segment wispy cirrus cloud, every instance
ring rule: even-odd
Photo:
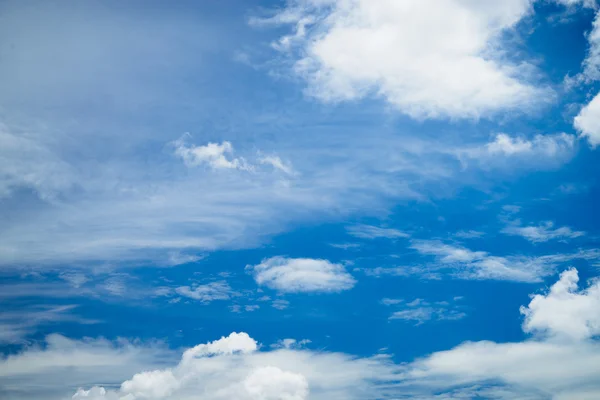
[[[373,239],[384,238],[388,239],[407,238],[411,236],[406,233],[396,229],[379,227],[378,226],[366,225],[357,225],[351,226],[346,228],[347,232],[352,236],[363,239]]]
[[[211,282],[206,284],[202,284],[190,286],[182,286],[175,288],[175,291],[178,295],[205,303],[209,303],[213,301],[222,300],[229,300],[234,294],[234,292],[227,282],[223,281],[219,281],[215,282]]]
[[[0,344],[23,344],[27,342],[27,338],[34,333],[41,327],[47,328],[53,324],[67,322],[81,324],[95,324],[101,322],[96,320],[84,318],[75,312],[77,305],[57,305],[42,304],[38,305],[21,307],[17,310],[7,311],[0,312]]]
[[[502,228],[502,233],[509,235],[520,236],[531,242],[536,243],[546,242],[552,240],[564,240],[573,239],[584,236],[586,232],[580,231],[575,231],[568,227],[562,227],[554,228],[554,224],[552,221],[548,221],[541,225],[525,226],[521,226],[519,221],[514,221],[503,229]]]
[[[597,249],[582,250],[571,253],[537,256],[528,257],[520,255],[496,256],[484,251],[474,251],[468,248],[435,240],[414,240],[410,246],[423,256],[434,256],[435,262],[424,267],[416,268],[413,273],[418,274],[419,268],[425,274],[432,270],[438,274],[448,273],[453,276],[462,279],[485,279],[504,280],[522,282],[539,282],[545,277],[554,273],[559,265],[578,259],[590,261],[596,260],[600,255]]]
[[[396,299],[383,299],[381,304],[394,306],[397,310],[392,313],[389,318],[391,320],[403,320],[409,322],[413,322],[418,326],[431,321],[447,321],[464,319],[467,315],[459,305],[456,305],[454,299],[452,302],[442,301],[431,302],[423,299],[418,298],[409,302],[404,301],[400,301]]]

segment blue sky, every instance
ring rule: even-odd
[[[6,1],[0,2],[0,398],[10,400],[124,400],[493,399],[600,399],[600,247],[599,243],[600,161],[600,14],[595,0],[319,0],[253,1]]]

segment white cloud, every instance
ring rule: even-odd
[[[384,298],[380,302],[384,305],[390,306],[388,305],[395,305],[403,303],[405,301],[402,299]]]
[[[304,347],[312,342],[311,340],[305,339],[299,341],[295,339],[287,338],[288,339],[283,339],[274,344],[271,345],[272,348],[299,349]]]
[[[48,326],[58,322],[69,322],[83,324],[94,324],[100,322],[95,320],[83,318],[75,313],[76,305],[37,305],[35,306],[21,306],[17,311],[8,311],[0,312],[0,344],[23,344],[28,342],[27,338],[36,332],[40,326]]]
[[[46,336],[43,346],[30,346],[23,349],[18,353],[3,356],[0,360],[0,397],[5,398],[40,400],[50,400],[70,398],[78,387],[91,387],[100,382],[118,384],[140,371],[164,368],[176,362],[176,355],[159,343],[140,344],[121,339],[114,343],[104,339],[93,339],[73,340],[57,334]],[[102,394],[103,390],[97,388],[90,391],[80,391],[77,398],[84,398],[96,400],[103,399]]]
[[[260,264],[246,267],[253,275],[257,283],[282,292],[296,293],[301,292],[337,292],[351,289],[356,283],[355,279],[348,273],[343,265],[331,263],[327,260],[303,258],[272,257],[268,259],[264,259]]]
[[[562,273],[560,279],[545,293],[533,296],[528,306],[520,308],[524,318],[523,329],[534,336],[521,342],[496,343],[490,341],[466,342],[446,351],[440,351],[408,363],[395,364],[385,355],[363,358],[344,354],[298,348],[295,341],[284,341],[269,351],[246,333],[237,333],[185,350],[178,363],[173,353],[158,345],[144,346],[121,340],[115,344],[104,340],[70,340],[58,335],[47,336],[45,347],[28,347],[18,353],[0,359],[0,396],[33,400],[51,400],[75,394],[75,399],[104,400],[190,400],[200,398],[207,400],[355,400],[370,398],[409,398],[416,399],[485,398],[538,400],[552,398],[557,400],[594,399],[600,397],[600,346],[597,338],[600,331],[600,281],[596,280],[586,289],[577,289],[578,273],[572,269]],[[413,307],[421,307],[425,301],[412,301]]]
[[[386,305],[391,305],[402,304],[399,310],[393,312],[389,319],[392,320],[402,320],[415,322],[416,326],[432,321],[457,320],[465,318],[467,315],[462,311],[460,307],[445,301],[437,302],[431,302],[421,299],[416,299],[410,302],[401,302],[397,300],[389,299],[383,299],[382,303]]]
[[[272,156],[266,156],[260,157],[258,161],[262,164],[271,165],[275,169],[283,172],[289,175],[295,175],[296,173],[293,168],[289,162],[285,162],[278,156],[270,155]]]
[[[586,36],[589,44],[587,55],[582,64],[583,70],[580,74],[569,80],[575,80],[575,83],[588,82],[596,81],[600,79],[600,14],[597,13],[591,30]],[[597,4],[596,0],[586,0],[582,1],[572,0],[560,0],[564,3],[569,3],[572,5],[579,3],[583,4],[591,8],[597,8]]]
[[[15,191],[24,189],[33,190],[41,198],[45,200],[54,201],[61,193],[70,189],[75,185],[77,175],[69,164],[63,161],[54,151],[43,144],[29,137],[27,133],[20,132],[19,134],[10,131],[8,127],[0,122],[0,199],[8,197]]]
[[[589,260],[596,260],[599,256],[597,250],[586,250],[573,253],[549,255],[536,257],[514,256],[495,256],[483,251],[473,251],[467,248],[454,245],[450,245],[434,240],[414,240],[411,247],[423,255],[435,256],[436,262],[425,268],[418,268],[410,273],[428,276],[431,269],[441,271],[447,270],[455,277],[463,279],[484,279],[505,280],[521,282],[539,282],[544,277],[551,275],[555,271],[557,266],[576,259]]]
[[[300,97],[283,105],[276,96],[263,96],[251,102],[244,90],[224,91],[224,82],[211,79],[212,71],[220,71],[235,46],[227,24],[212,23],[207,13],[191,12],[185,7],[174,10],[173,19],[136,15],[134,8],[117,11],[89,1],[77,8],[37,1],[35,7],[24,7],[21,2],[2,2],[4,20],[0,27],[0,53],[14,54],[0,65],[0,106],[6,127],[0,147],[0,196],[9,197],[0,210],[0,263],[4,269],[23,266],[86,265],[117,261],[119,265],[166,265],[194,260],[194,255],[221,249],[252,247],[298,223],[339,221],[350,214],[363,218],[388,209],[399,199],[420,199],[442,196],[465,185],[496,182],[497,176],[481,178],[478,174],[491,163],[481,162],[466,174],[448,151],[472,140],[461,128],[458,136],[413,131],[410,126],[391,129],[378,106],[344,109],[324,113],[305,105]],[[293,167],[297,174],[269,173],[276,166],[258,162],[261,154],[280,158],[282,166]],[[173,154],[177,147],[163,148],[181,132],[194,129],[194,141],[179,143],[179,157]],[[237,88],[249,84],[240,74],[232,74],[228,83]],[[558,165],[563,158],[549,156],[534,168]],[[510,163],[510,169],[522,171],[532,156]],[[276,93],[279,83],[272,82],[256,94]],[[471,9],[490,10],[496,6],[462,2]],[[435,31],[436,26],[424,16],[417,23]],[[436,13],[459,3],[445,1],[444,5],[431,7]],[[498,10],[506,10],[512,4],[521,11],[520,3],[499,2]],[[229,167],[245,168],[249,163],[256,170],[252,174]],[[30,30],[21,21],[34,21],[38,29]],[[317,32],[307,22],[306,36]],[[413,0],[417,11],[426,7]],[[404,29],[405,25],[392,24],[394,29]],[[183,160],[198,167],[186,168]],[[454,74],[441,74],[443,81]]]
[[[233,292],[230,286],[224,280],[201,285],[189,286],[182,286],[175,289],[176,293],[182,296],[186,297],[206,303],[208,303],[217,300],[228,300],[232,296]]]
[[[287,7],[270,19],[252,19],[253,24],[294,24],[294,33],[281,38],[274,46],[279,50],[292,53],[295,58],[293,69],[309,83],[308,92],[325,101],[339,101],[360,98],[370,93],[377,93],[404,113],[414,118],[477,118],[502,110],[526,110],[542,98],[552,98],[552,90],[535,87],[530,83],[533,67],[524,61],[517,64],[509,62],[503,52],[500,36],[512,28],[531,11],[531,0],[515,0],[496,2],[414,0],[399,2],[392,0],[361,0],[347,1],[325,0],[290,0]]]
[[[406,238],[410,236],[403,232],[396,229],[388,228],[384,228],[375,226],[365,225],[356,225],[347,228],[347,232],[351,235],[358,238],[367,239],[372,239],[385,238],[389,239],[402,238]]]
[[[517,223],[513,223],[503,229],[502,232],[509,235],[520,236],[534,243],[546,242],[552,240],[558,239],[559,240],[574,239],[585,235],[585,232],[579,231],[574,231],[568,227],[562,227],[553,229],[555,223],[549,221],[544,224],[537,226],[521,226]]]
[[[600,94],[598,94],[586,105],[581,110],[574,120],[574,126],[580,133],[582,137],[586,138],[593,148],[600,144]]]
[[[236,169],[249,171],[253,169],[244,158],[234,158],[230,156],[233,154],[233,145],[229,142],[224,140],[221,144],[215,143],[209,143],[203,146],[186,145],[185,136],[180,139],[173,142],[174,150],[175,155],[182,159],[186,166],[193,167],[204,165],[208,166],[214,169]]]
[[[600,328],[598,324],[599,283],[595,282],[587,290],[577,291],[577,271],[569,270],[562,274],[560,279],[547,294],[534,296],[528,307],[522,307],[521,312],[525,315],[524,330],[536,334],[534,338],[522,342],[510,343],[496,343],[488,341],[467,342],[447,351],[437,352],[411,364],[407,373],[405,383],[423,391],[443,393],[458,387],[474,387],[474,393],[470,398],[477,397],[480,388],[487,387],[486,383],[495,382],[498,388],[511,394],[503,398],[558,399],[594,399],[600,397],[600,383],[597,378],[600,373],[600,347],[592,335],[597,335]]]
[[[283,310],[288,308],[290,303],[289,301],[282,299],[277,299],[272,302],[272,307],[279,310]]]
[[[587,289],[578,292],[578,283],[579,279],[577,270],[569,269],[561,274],[559,281],[553,285],[546,295],[538,294],[533,297],[528,307],[522,307],[521,312],[526,317],[522,327],[525,332],[532,332],[538,335],[546,335],[553,339],[558,338],[566,338],[574,340],[580,340],[587,339],[600,334],[600,281],[596,281]]]
[[[269,366],[256,369],[244,380],[243,384],[244,388],[248,394],[248,399],[259,400],[304,400],[308,398],[309,389],[306,379],[303,375],[295,373],[284,371],[276,367]]]
[[[534,165],[538,164],[549,165],[561,165],[568,160],[574,155],[576,139],[574,135],[563,133],[548,135],[537,135],[530,139],[519,137],[513,137],[503,133],[495,135],[494,140],[483,145],[475,147],[468,147],[454,150],[456,154],[463,163],[467,163],[469,159],[476,160],[497,167],[503,164],[508,165],[517,159],[526,164]]]
[[[485,234],[484,232],[472,230],[467,230],[469,231],[459,231],[454,234],[454,236],[459,238],[466,239],[471,239],[480,238],[486,235]]]
[[[115,344],[102,340],[74,341],[61,337],[49,337],[47,349],[27,349],[9,358],[0,360],[0,396],[11,395],[11,389],[18,389],[21,397],[30,400],[52,400],[74,395],[73,399],[106,400],[147,400],[151,399],[174,400],[189,400],[201,398],[205,400],[334,400],[345,400],[386,397],[389,391],[388,384],[396,375],[395,367],[386,356],[363,358],[341,353],[307,350],[294,344],[268,351],[258,346],[256,341],[244,333],[234,333],[226,337],[186,350],[177,363],[172,354],[157,347],[134,346],[126,342]]]

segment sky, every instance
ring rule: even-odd
[[[595,0],[241,0],[168,2],[157,0],[0,0],[0,399],[7,400],[307,400],[461,399],[596,400],[600,395],[600,8]]]

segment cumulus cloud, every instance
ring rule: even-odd
[[[244,158],[236,158],[232,157],[233,151],[233,145],[228,141],[223,141],[221,144],[217,143],[211,143],[201,146],[188,145],[185,140],[189,135],[173,142],[174,150],[174,154],[182,159],[186,166],[193,167],[204,165],[214,169],[227,169],[252,170],[252,167],[248,164]]]
[[[580,340],[587,339],[600,334],[600,281],[596,281],[589,288],[579,291],[578,286],[579,279],[577,270],[570,269],[560,274],[560,280],[554,284],[546,295],[536,294],[532,299],[528,307],[522,307],[521,312],[526,317],[523,326],[524,331],[547,336],[552,339],[559,338],[566,338],[574,340]]]
[[[93,400],[104,399],[107,390],[100,388],[90,388],[99,382],[119,384],[140,371],[166,368],[177,361],[176,355],[158,342],[143,344],[121,339],[115,342],[102,339],[91,339],[73,340],[57,334],[53,334],[46,337],[43,343],[26,347],[16,354],[4,355],[0,360],[0,397],[15,399],[52,400],[70,398],[79,386],[85,389],[78,392],[78,398]]]
[[[308,82],[308,93],[326,101],[339,101],[357,99],[374,92],[384,98],[402,112],[414,118],[477,118],[502,110],[528,109],[540,98],[552,98],[552,91],[530,84],[533,67],[524,61],[517,64],[509,62],[502,51],[500,35],[513,29],[518,22],[531,11],[531,0],[513,0],[493,3],[452,0],[436,1],[415,0],[399,2],[392,0],[356,0],[352,1],[320,0],[290,0],[285,8],[270,18],[250,20],[254,25],[277,24],[293,25],[293,33],[282,37],[274,46],[277,50],[292,54],[295,72]]]
[[[523,329],[536,335],[532,339],[513,343],[498,343],[487,341],[467,342],[450,350],[435,353],[411,364],[406,381],[423,390],[426,386],[432,392],[444,392],[459,387],[474,387],[473,399],[489,382],[496,382],[496,387],[511,395],[502,398],[518,398],[544,399],[593,399],[600,396],[600,383],[597,378],[600,371],[600,346],[594,337],[599,331],[598,307],[600,299],[598,282],[593,283],[587,290],[577,290],[577,271],[568,269],[546,294],[539,294],[533,297],[529,305],[520,309],[525,318]]]
[[[246,267],[252,274],[257,283],[285,293],[314,292],[338,292],[351,289],[357,281],[346,271],[344,265],[332,263],[327,260],[317,259],[299,258],[273,257],[263,260],[260,264]]]
[[[585,235],[585,232],[579,231],[574,231],[568,227],[564,227],[554,228],[554,223],[550,221],[538,226],[520,226],[518,221],[504,228],[501,232],[510,235],[520,236],[534,243],[546,242],[552,240],[564,240],[577,238]]]
[[[0,395],[6,395],[11,381],[14,385],[20,378],[28,383],[20,388],[24,398],[31,400],[48,400],[67,397],[69,388],[79,384],[69,394],[73,399],[100,400],[189,400],[201,398],[207,400],[342,400],[386,397],[390,390],[388,386],[395,378],[398,368],[385,356],[361,358],[346,354],[308,350],[303,347],[310,341],[294,342],[286,341],[287,346],[279,346],[269,351],[260,347],[256,341],[245,333],[233,333],[229,336],[185,350],[179,361],[173,359],[171,352],[166,353],[150,347],[135,347],[128,343],[115,344],[105,341],[78,342],[62,338],[53,342],[52,349],[39,350],[27,349],[12,358],[0,360]],[[14,369],[17,364],[25,368]],[[104,381],[105,385],[93,384]],[[73,373],[66,373],[70,369],[74,369]],[[136,373],[129,372],[137,367]],[[60,376],[64,379],[53,379]]]
[[[583,138],[587,139],[591,146],[594,148],[600,144],[600,94],[598,94],[586,105],[581,110],[574,120],[574,126],[580,133]]]
[[[566,81],[569,84],[586,82],[584,83],[589,83],[600,80],[600,13],[597,13],[591,30],[587,35],[588,42],[589,46],[587,55],[583,62],[583,71],[573,78],[567,76]],[[587,104],[585,104],[574,119],[573,124],[579,133],[581,137],[587,140],[593,149],[600,144],[600,94],[596,94]],[[596,1],[588,0],[583,3],[591,7],[597,8]],[[571,1],[576,4],[575,0]]]
[[[283,341],[270,348],[262,346],[246,333],[237,333],[187,349],[177,361],[174,353],[158,345],[146,346],[121,340],[115,343],[104,340],[90,340],[75,341],[56,335],[47,337],[45,346],[27,348],[16,354],[0,359],[0,396],[33,400],[51,400],[71,396],[75,399],[98,400],[190,400],[200,398],[208,400],[351,400],[378,398],[410,398],[414,399],[449,398],[519,398],[537,400],[552,398],[557,400],[594,399],[600,397],[600,346],[597,339],[600,329],[600,281],[594,281],[585,289],[578,288],[577,270],[569,269],[562,273],[559,279],[548,291],[534,295],[528,305],[521,307],[524,332],[532,334],[530,338],[517,342],[498,343],[489,341],[466,342],[448,350],[436,352],[411,362],[395,364],[385,355],[363,358],[341,353],[308,350],[292,340]],[[413,301],[415,308],[423,301]]]
[[[352,236],[363,239],[372,239],[385,238],[389,239],[402,238],[406,238],[410,236],[408,234],[403,232],[396,229],[388,228],[384,228],[375,226],[367,225],[356,225],[347,228],[347,232]]]

